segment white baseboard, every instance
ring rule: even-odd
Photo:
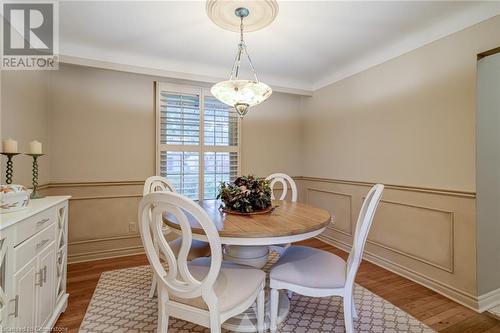
[[[378,255],[365,251],[363,258],[394,273],[404,277],[436,292],[448,298],[477,312],[482,312],[486,310],[484,307],[480,307],[480,297],[475,296],[433,279],[425,276],[415,271],[411,270],[406,267],[390,261]],[[350,245],[332,238],[325,235],[319,235],[318,239],[335,246],[347,252],[351,249]],[[486,297],[483,303],[491,302],[492,298]],[[499,294],[495,297],[500,296],[500,291]]]
[[[493,308],[488,310],[489,314],[496,318],[496,319],[500,320],[500,305],[498,306],[497,306]]]
[[[142,254],[144,254],[144,248],[141,244],[140,246],[135,246],[115,249],[98,251],[80,253],[71,255],[68,255],[68,264],[84,262],[104,259],[108,259],[121,257]]]
[[[496,307],[498,307],[498,315],[500,315],[500,288],[497,289],[489,292],[478,297],[479,309],[480,312],[486,311],[492,309]]]

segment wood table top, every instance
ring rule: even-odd
[[[250,215],[238,215],[222,212],[219,208],[221,204],[219,200],[206,200],[200,203],[201,207],[206,211],[211,219],[215,224],[219,233],[220,237],[245,238],[262,238],[281,237],[305,234],[325,228],[330,222],[331,217],[329,212],[323,209],[301,203],[275,200],[273,204],[274,209],[269,213]],[[188,218],[191,224],[193,234],[204,235],[204,232],[195,219],[188,214]],[[164,222],[169,226],[176,229],[180,229],[180,226],[174,221],[169,220],[167,215],[164,215]]]

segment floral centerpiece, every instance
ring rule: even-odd
[[[272,207],[271,196],[271,189],[267,180],[255,178],[253,175],[237,177],[232,183],[221,182],[217,199],[221,199],[223,204],[220,206],[223,210],[230,213],[251,214],[270,211]]]

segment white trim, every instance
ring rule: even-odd
[[[500,288],[497,289],[489,292],[478,297],[478,302],[479,312],[481,312],[489,310],[499,305],[500,305]]]
[[[189,83],[185,81],[195,82],[198,84],[208,87],[215,83],[226,80],[227,78],[185,73],[179,72],[153,67],[146,67],[134,65],[88,58],[61,54],[59,57],[59,62],[62,63],[81,66],[111,70],[130,73],[147,75],[173,79],[182,82]],[[313,96],[313,90],[311,89],[287,87],[271,84],[273,91],[303,96]]]
[[[499,320],[500,320],[500,305],[493,308],[490,308],[488,311],[489,314],[495,318]]]
[[[131,256],[135,255],[144,254],[144,248],[142,244],[140,245],[120,248],[114,249],[106,249],[95,251],[89,251],[68,255],[68,265],[71,264],[106,259],[110,259]],[[140,235],[134,236],[140,238]]]
[[[500,14],[500,2],[497,3],[496,8],[492,10],[491,5],[494,1],[489,1],[485,4],[481,3],[478,7],[467,11],[459,15],[453,16],[444,20],[439,24],[413,34],[409,36],[404,40],[399,40],[394,44],[389,46],[385,46],[380,50],[369,53],[363,58],[348,65],[316,81],[313,86],[313,91],[317,90],[369,69],[390,60],[460,31]]]

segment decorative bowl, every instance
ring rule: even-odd
[[[0,213],[6,213],[18,211],[27,208],[29,201],[29,191],[22,185],[11,184],[9,185],[0,185]]]
[[[271,206],[268,206],[270,207],[261,210],[249,212],[243,212],[229,209],[223,208],[220,209],[224,212],[224,213],[238,215],[257,215],[269,213],[273,211],[275,207]]]

